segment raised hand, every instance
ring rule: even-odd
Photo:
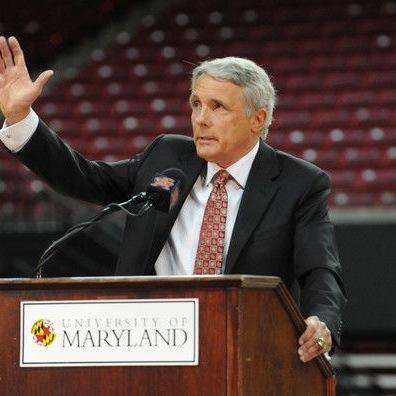
[[[11,36],[8,40],[4,37],[0,35],[0,107],[9,125],[13,124],[20,121],[27,116],[34,101],[38,98],[42,91],[44,86],[53,74],[52,70],[43,71],[33,83],[30,77],[26,65],[23,52],[16,38]]]

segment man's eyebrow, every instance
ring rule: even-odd
[[[212,100],[218,103],[224,107],[228,107],[225,102],[220,99],[217,99],[216,98],[212,99]]]

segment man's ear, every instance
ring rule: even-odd
[[[255,133],[260,134],[263,127],[267,118],[267,112],[266,110],[262,108],[255,111],[256,112],[252,115],[251,122],[251,129],[253,133]]]

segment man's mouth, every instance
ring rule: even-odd
[[[209,143],[213,141],[216,141],[217,139],[213,137],[198,137],[197,140],[197,142],[202,143]]]

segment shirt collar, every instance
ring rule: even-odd
[[[256,144],[248,153],[226,169],[233,178],[238,184],[238,185],[244,189],[246,185],[247,180],[250,170],[259,148],[259,140]],[[213,177],[219,170],[224,169],[215,164],[217,163],[209,162],[208,161],[207,166],[206,178],[204,174],[202,181],[204,186],[208,186],[212,180]]]

